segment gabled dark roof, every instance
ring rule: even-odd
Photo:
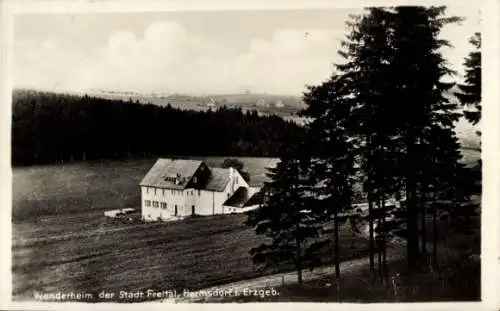
[[[223,191],[228,183],[230,178],[229,173],[229,169],[223,168],[211,168],[211,174],[207,183],[204,189],[210,191]]]
[[[196,171],[202,163],[202,161],[196,160],[174,159],[161,159],[163,158],[157,160],[157,161],[142,180],[139,186],[146,186],[162,188],[177,189],[184,189],[193,176]],[[177,184],[167,179],[167,177],[172,177],[175,176],[180,182]]]
[[[263,197],[263,192],[259,191],[251,195],[248,188],[244,187],[240,187],[222,204],[225,206],[229,206],[241,208],[254,205],[261,204]]]
[[[228,199],[222,204],[226,206],[239,207],[243,207],[246,202],[248,201],[249,197],[248,189],[245,187],[239,187],[233,194],[233,195],[228,198]]]
[[[259,205],[263,203],[264,196],[264,192],[262,191],[258,191],[251,196],[244,205],[243,207],[251,206],[255,205]]]

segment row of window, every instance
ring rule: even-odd
[[[162,202],[147,200],[145,200],[145,206],[147,207],[151,207],[157,208],[161,207],[163,209],[167,209],[167,207],[168,207],[166,202]]]
[[[177,195],[183,195],[183,191],[181,190],[172,190],[174,189],[170,190],[172,195],[174,196]],[[152,189],[151,191],[154,191],[154,195],[157,195],[157,190],[162,190],[162,195],[165,196],[165,192],[166,190],[168,194],[168,190],[166,189],[151,188]],[[195,190],[187,190],[186,193],[187,196],[191,196],[195,195]],[[146,193],[148,194],[150,193],[150,189],[149,187],[146,187]],[[197,190],[197,195],[200,196],[201,192],[200,190]]]

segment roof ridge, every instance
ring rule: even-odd
[[[189,159],[159,158],[156,161],[140,182],[140,186],[148,186],[161,188],[184,189],[202,164],[209,166],[201,160]],[[169,175],[174,175],[182,177],[180,183],[164,178]]]

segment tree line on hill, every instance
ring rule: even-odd
[[[137,102],[105,99],[96,97],[61,94],[28,90],[15,90],[13,94],[12,117],[12,165],[21,165],[63,163],[108,158],[117,158],[198,155],[262,156],[273,157],[277,155],[282,141],[288,136],[297,136],[303,129],[292,122],[276,116],[260,116],[255,112],[243,112],[239,109],[220,108],[214,111],[200,112],[176,109],[169,106],[162,107],[151,104],[141,104]]]
[[[386,253],[388,242],[395,236],[406,240],[406,255],[408,271],[416,271],[438,262],[436,219],[442,209],[464,222],[462,230],[467,230],[470,218],[474,213],[474,206],[469,204],[471,195],[481,190],[474,189],[472,172],[460,163],[460,145],[453,128],[460,115],[456,108],[444,95],[455,84],[442,81],[445,76],[454,76],[440,52],[441,48],[450,44],[437,36],[444,25],[458,22],[460,18],[446,16],[446,7],[407,7],[369,8],[362,14],[352,17],[347,23],[349,31],[339,52],[345,61],[339,65],[329,79],[320,85],[309,87],[303,96],[307,107],[301,114],[313,118],[301,135],[283,146],[277,167],[268,169],[271,181],[264,186],[265,198],[263,206],[249,215],[247,223],[255,228],[257,234],[267,236],[266,241],[250,251],[257,265],[280,265],[287,261],[295,265],[300,283],[302,279],[302,270],[323,264],[317,254],[328,245],[334,245],[335,271],[334,284],[341,285],[339,258],[339,227],[347,220],[365,221],[369,229],[370,270],[376,279],[377,275],[384,276],[386,269]],[[476,48],[465,61],[467,75],[464,83],[459,85],[461,103],[472,110],[466,116],[472,123],[480,120],[480,34],[475,34],[472,42]],[[357,195],[353,190],[354,183],[362,183],[362,196],[368,206],[366,214],[353,207]],[[376,254],[380,262],[376,269]],[[385,204],[390,200],[399,204]]]

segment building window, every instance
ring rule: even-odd
[[[145,200],[145,206],[147,207],[151,206],[151,201],[149,200]]]
[[[166,209],[167,207],[167,203],[163,202],[160,203],[162,209]]]
[[[149,187],[146,187],[146,193],[149,194]]]
[[[153,206],[154,208],[158,208],[159,206],[159,205],[158,201],[153,201]]]
[[[176,183],[177,179],[176,177],[172,176],[166,176],[168,177],[164,177],[164,180],[169,182]]]

